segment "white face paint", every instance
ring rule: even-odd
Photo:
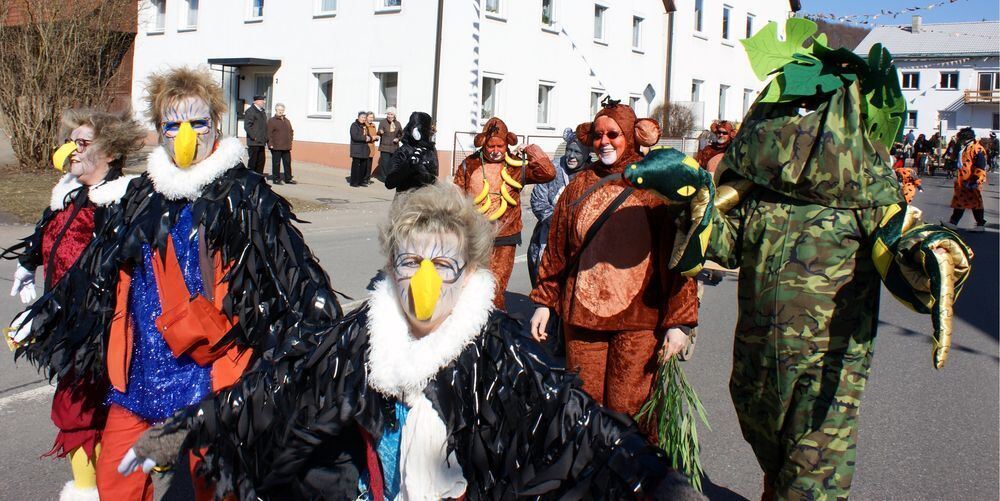
[[[414,128],[411,133],[411,137],[412,136],[414,140],[419,141],[421,140],[422,136],[420,132],[417,128]]]
[[[108,155],[94,142],[96,134],[93,128],[88,125],[83,125],[71,131],[70,140],[76,143],[77,149],[70,154],[70,172],[83,184],[92,186],[103,181],[109,170],[109,162],[114,160]]]
[[[437,234],[424,233],[414,235],[399,244],[390,263],[390,278],[396,286],[397,299],[414,333],[419,336],[426,335],[438,327],[451,313],[461,294],[472,271],[466,269],[466,258],[460,250],[459,237],[451,233]],[[433,313],[428,320],[418,320],[411,284],[425,259],[430,262],[441,281],[439,294],[434,305]]]
[[[599,151],[599,157],[602,163],[606,165],[611,165],[615,163],[618,157],[617,152],[615,148],[612,144],[608,144],[601,147]]]
[[[163,112],[162,121],[159,125],[160,135],[160,144],[164,146],[169,156],[176,161],[174,145],[174,141],[181,126],[184,122],[188,122],[197,135],[197,145],[192,165],[195,165],[211,155],[218,137],[218,133],[212,120],[210,108],[207,102],[199,97],[185,97],[177,100],[170,104]]]

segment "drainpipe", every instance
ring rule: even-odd
[[[442,45],[443,31],[443,14],[444,0],[438,0],[436,32],[436,40],[435,53],[434,70],[432,92],[432,119],[436,122],[438,114],[439,91],[440,73]]]
[[[672,55],[674,44],[674,12],[666,12],[667,22],[667,46],[665,52],[666,66],[664,93],[664,103],[667,103],[671,101],[671,97],[672,63],[673,59]]]

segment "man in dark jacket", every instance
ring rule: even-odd
[[[350,179],[350,187],[357,187],[364,186],[364,181],[367,174],[367,168],[369,156],[369,144],[373,139],[366,133],[365,124],[367,113],[364,111],[359,111],[356,121],[350,125],[350,156],[352,160]]]
[[[248,167],[258,173],[263,173],[265,157],[264,148],[267,143],[267,124],[268,118],[264,109],[266,102],[265,96],[254,96],[253,104],[245,111],[244,118],[244,128],[247,136],[248,158]]]
[[[290,122],[285,115],[285,106],[280,103],[275,106],[275,115],[268,120],[267,127],[268,146],[271,152],[272,160],[272,184],[296,184],[292,177],[291,168],[291,157],[290,152],[293,142],[294,132]],[[282,162],[284,166],[284,175],[283,180],[280,174],[280,169]]]

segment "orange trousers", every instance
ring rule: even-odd
[[[583,383],[583,389],[600,404],[615,411],[634,416],[648,398],[657,365],[657,353],[664,336],[651,330],[627,331],[597,331],[564,324],[567,367],[578,374]]]
[[[96,467],[98,492],[102,500],[121,501],[151,501],[153,497],[153,485],[151,477],[139,471],[126,476],[119,474],[117,470],[118,465],[143,432],[151,426],[141,418],[118,405],[111,405],[102,437],[101,448]],[[212,501],[215,489],[195,475],[194,470],[198,460],[193,455],[189,457],[196,501]]]
[[[507,288],[513,269],[516,246],[510,245],[503,246],[495,246],[492,252],[490,262],[490,268],[495,278],[496,284],[494,303],[497,309],[505,310],[504,294]]]

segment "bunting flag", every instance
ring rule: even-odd
[[[891,18],[924,10],[931,10],[946,5],[962,2],[967,0],[944,0],[925,6],[919,6],[909,7],[897,10],[881,9],[878,13],[850,15],[839,15],[832,13],[824,13],[806,14],[805,17],[812,19],[864,25],[876,25],[879,18]]]

